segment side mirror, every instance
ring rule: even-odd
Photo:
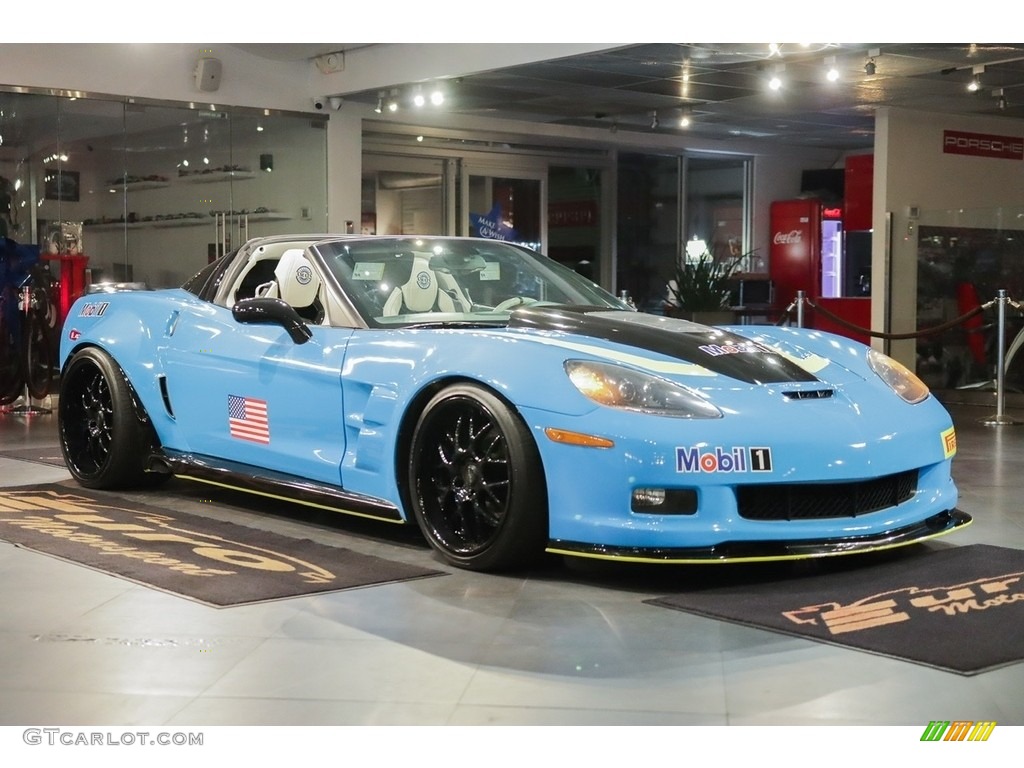
[[[296,344],[304,344],[312,338],[312,331],[298,314],[293,307],[280,299],[258,297],[243,299],[237,302],[232,309],[233,318],[238,322],[245,324],[277,324],[283,327]]]

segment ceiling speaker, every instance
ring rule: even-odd
[[[222,71],[222,65],[220,60],[215,58],[198,58],[194,72],[195,82],[198,89],[202,91],[215,91],[219,89]]]

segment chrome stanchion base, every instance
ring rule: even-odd
[[[9,412],[16,415],[24,415],[28,416],[52,414],[52,409],[44,408],[36,406],[30,404],[16,407],[10,410]]]
[[[1007,415],[1000,415],[996,414],[978,421],[985,426],[1008,426],[1019,425],[1024,423]]]

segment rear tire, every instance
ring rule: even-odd
[[[508,405],[491,391],[474,384],[460,384],[447,387],[429,401],[418,421],[412,438],[408,479],[412,508],[416,519],[427,540],[450,564],[467,569],[494,571],[529,565],[542,554],[547,534],[547,495],[539,454],[528,428]]]
[[[22,347],[23,378],[30,396],[38,400],[45,398],[50,392],[52,377],[52,349],[49,331],[44,316],[33,313],[28,316],[23,328]]]
[[[145,415],[137,405],[120,368],[108,354],[97,348],[85,348],[74,354],[62,375],[58,408],[58,430],[61,446],[68,469],[79,483],[87,488],[106,489],[138,487],[152,484],[153,474],[144,470],[152,448],[151,429]]]
[[[21,369],[19,359],[19,341],[7,319],[7,307],[4,300],[0,296],[0,405],[6,405],[14,401],[21,393]]]

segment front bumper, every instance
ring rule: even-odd
[[[558,540],[550,541],[547,548],[549,553],[596,559],[667,564],[706,564],[798,560],[873,552],[911,545],[942,536],[969,525],[972,521],[972,517],[957,508],[939,513],[919,522],[883,533],[812,540],[782,541],[727,541],[707,547],[677,548],[610,546]]]

